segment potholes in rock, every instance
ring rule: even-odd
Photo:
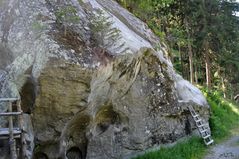
[[[41,152],[37,152],[34,156],[33,159],[48,159],[48,157],[45,153]]]
[[[188,117],[187,117],[185,121],[185,126],[184,131],[185,129],[185,134],[187,135],[191,134],[192,130],[191,132],[191,125],[189,120]]]
[[[20,94],[21,96],[21,100],[22,104],[21,102],[23,112],[31,114],[32,111],[34,106],[36,95],[36,85],[33,79],[29,77],[28,77],[25,83],[21,89]]]
[[[72,142],[74,143],[68,143],[70,144],[67,149],[66,148],[65,154],[67,158],[68,159],[86,159],[87,151],[88,141],[85,137],[81,136],[81,137],[77,139],[77,141]],[[80,140],[82,141],[79,141]]]
[[[87,128],[91,120],[90,116],[88,114],[81,112],[72,119],[67,126],[63,132],[62,136],[61,143],[66,143],[62,145],[61,146],[60,154],[66,154],[67,158],[70,159],[85,159],[86,157],[88,142],[88,140],[86,136]]]
[[[96,119],[95,119],[97,127],[96,128],[97,132],[100,134],[105,132],[111,124],[120,123],[120,115],[116,112],[113,110],[113,107],[111,103],[109,104],[107,104],[103,105],[97,113],[96,115]]]
[[[67,151],[66,155],[68,159],[83,159],[82,151],[77,147],[73,147],[68,150]]]
[[[1,157],[0,158],[3,157],[4,159],[4,156],[10,153],[9,149],[10,151],[9,145],[7,140],[0,140],[0,151]]]
[[[151,136],[152,145],[157,145],[171,143],[175,142],[178,138],[179,137],[175,134],[173,133],[169,133],[167,134],[159,134],[161,135],[157,134],[153,134],[152,138]]]

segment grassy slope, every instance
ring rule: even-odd
[[[230,130],[239,125],[239,109],[238,105],[235,104],[228,100],[222,98],[219,94],[215,93],[216,92],[212,93],[204,92],[205,96],[206,96],[209,103],[210,104],[212,113],[209,121],[212,133],[212,136],[215,141],[215,142],[219,142],[223,139],[224,139],[230,135]],[[136,158],[134,159],[202,159],[205,154],[206,154],[207,150],[207,148],[203,143],[202,139],[197,137],[193,137],[191,138],[175,145],[175,146],[168,148],[163,148],[158,151],[150,152]]]

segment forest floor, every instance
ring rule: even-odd
[[[211,147],[210,151],[209,149],[209,154],[203,159],[239,159],[239,128],[232,130],[232,136],[231,136],[224,141]]]

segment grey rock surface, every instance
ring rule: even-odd
[[[0,97],[12,97],[21,96],[24,112],[32,115],[31,119],[25,118],[26,123],[32,122],[32,127],[28,123],[28,158],[76,158],[99,159],[127,158],[150,148],[175,141],[182,137],[189,135],[195,130],[195,126],[186,106],[192,105],[200,114],[207,124],[209,115],[209,107],[202,93],[195,87],[176,73],[167,57],[167,49],[143,22],[111,0],[1,0],[0,5],[0,93]],[[0,110],[5,111],[5,106],[1,105]],[[4,127],[5,120],[1,120],[1,126]],[[2,157],[7,159],[7,152]]]

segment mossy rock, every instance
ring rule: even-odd
[[[90,116],[86,114],[80,114],[78,115],[72,120],[70,126],[69,124],[68,130],[71,132],[82,132],[86,129],[90,122]]]
[[[120,121],[120,115],[116,112],[113,110],[113,106],[112,103],[108,103],[104,105],[103,105],[97,113],[96,116],[95,121],[97,125],[97,126],[100,130],[104,132],[105,131],[106,131],[108,127],[112,124],[119,123]]]
[[[119,114],[114,111],[113,108],[112,103],[108,103],[108,104],[103,105],[97,113],[96,116],[96,123],[100,123],[107,122],[111,124],[112,124],[118,121],[119,119]]]

